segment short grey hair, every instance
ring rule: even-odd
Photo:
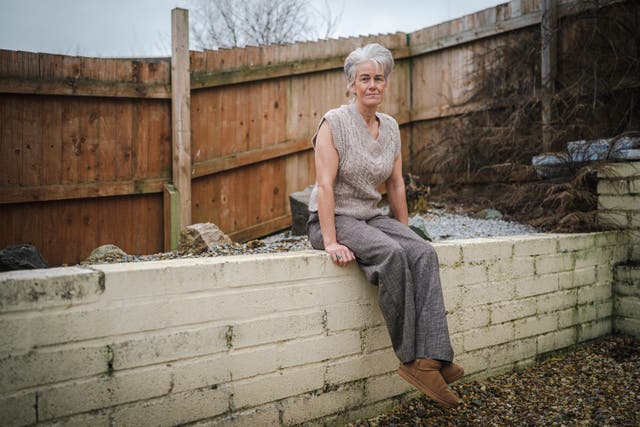
[[[374,62],[382,67],[385,79],[389,76],[393,69],[394,63],[393,57],[391,53],[388,49],[377,43],[372,43],[356,49],[349,54],[345,60],[344,67],[345,76],[347,80],[347,88],[349,89],[352,83],[354,83],[356,75],[356,68],[359,64],[370,61]]]

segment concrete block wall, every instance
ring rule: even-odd
[[[296,253],[189,259],[0,273],[0,419],[3,425],[175,425],[195,422],[199,425],[284,425],[336,423],[381,412],[414,390],[394,373],[398,365],[377,305],[376,288],[368,284],[357,267],[338,268],[320,251]],[[550,234],[455,241],[435,244],[439,257],[449,324],[457,357],[470,375],[485,376],[533,362],[537,355],[610,333],[613,326],[613,266],[628,259],[628,235],[622,232],[565,235]]]
[[[599,217],[604,223],[612,225],[624,230],[628,233],[629,245],[629,262],[616,266],[614,274],[615,312],[614,328],[616,332],[640,337],[640,162],[608,163],[598,174],[598,203]]]
[[[640,263],[634,262],[632,263],[622,264],[616,267],[614,277],[614,289],[615,293],[614,304],[614,311],[615,315],[614,322],[614,330],[619,333],[634,336],[640,338]]]
[[[631,246],[631,259],[640,261],[640,161],[635,162],[611,163],[604,166],[598,173],[598,207],[599,219],[605,224],[627,230],[632,241]]]

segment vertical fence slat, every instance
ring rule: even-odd
[[[173,183],[180,195],[180,215],[179,219],[180,229],[182,229],[191,223],[191,135],[190,112],[190,85],[189,62],[189,39],[188,10],[176,8],[172,11],[172,46],[171,69],[172,113],[172,159]]]

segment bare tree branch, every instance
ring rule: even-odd
[[[326,0],[321,10],[314,8],[309,0],[246,0],[242,1],[226,0],[194,0],[194,7],[191,31],[195,46],[200,49],[212,49],[251,45],[279,44],[312,39],[321,31],[327,38],[334,32],[343,11],[334,16]]]

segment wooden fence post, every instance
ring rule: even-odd
[[[191,135],[190,112],[190,83],[189,60],[189,40],[188,9],[173,8],[172,13],[172,40],[171,73],[172,119],[172,173],[173,183],[179,195],[179,218],[170,218],[171,223],[178,221],[180,231],[191,223]]]
[[[557,0],[542,0],[541,39],[541,75],[542,97],[542,129],[543,147],[544,151],[551,151],[552,135],[551,122],[552,124],[552,99],[555,88],[555,83],[557,72]]]

